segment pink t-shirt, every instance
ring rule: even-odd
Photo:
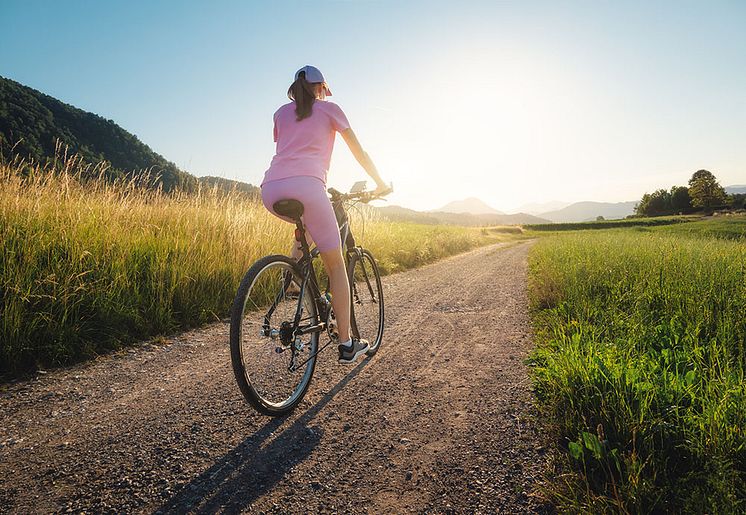
[[[350,127],[348,120],[342,110],[337,104],[327,101],[316,100],[312,106],[312,115],[300,121],[296,121],[295,103],[291,102],[280,107],[274,114],[274,139],[276,143],[276,153],[272,160],[269,168],[265,173],[262,184],[271,181],[299,175],[317,177],[325,184],[336,134]]]

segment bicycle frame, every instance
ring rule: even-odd
[[[305,236],[305,228],[299,220],[296,224],[295,236],[303,256],[299,260],[299,265],[303,274],[303,283],[301,286],[301,299],[306,287],[310,287],[313,298],[316,299],[317,307],[320,307],[319,315],[322,320],[326,320],[328,304],[322,299],[321,289],[313,267],[313,260],[320,255],[319,249],[315,247],[311,250]],[[332,199],[332,205],[339,228],[340,236],[340,241],[345,244],[348,257],[347,261],[349,262],[349,254],[352,252],[360,252],[355,246],[355,241],[350,229],[349,218],[344,207],[344,202],[339,199]],[[303,310],[300,302],[298,312]]]
[[[327,327],[327,321],[331,305],[322,294],[313,265],[313,260],[321,254],[317,247],[311,249],[305,235],[305,227],[300,219],[296,221],[295,238],[299,244],[302,255],[298,262],[302,276],[302,281],[295,315],[291,326],[280,330],[280,339],[283,344],[290,346],[294,355],[296,351],[294,344],[296,336],[325,331]],[[354,237],[351,232],[349,220],[344,204],[344,199],[337,196],[335,191],[332,195],[331,202],[339,228],[341,241],[346,247],[346,262],[349,264],[352,252],[362,257],[360,248],[356,246]],[[316,305],[317,319],[310,325],[306,327],[300,326],[304,310],[303,301],[307,287],[311,289],[311,295]],[[263,332],[264,336],[270,336],[270,328],[269,321],[278,304],[282,299],[293,278],[288,273],[281,288],[264,317]],[[363,269],[364,277],[371,296],[375,297],[367,270]],[[301,366],[306,362],[296,365],[294,357],[291,361],[290,369]],[[306,360],[311,359],[327,347],[328,343]],[[359,298],[353,284],[353,294]]]

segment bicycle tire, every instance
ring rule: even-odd
[[[348,280],[350,284],[351,296],[351,329],[355,337],[368,339],[370,347],[366,355],[373,356],[378,350],[382,342],[385,322],[385,313],[383,289],[379,270],[376,262],[371,252],[360,247],[359,252],[352,252],[348,265]],[[378,310],[367,310],[363,318],[363,307],[367,304],[376,304]],[[365,267],[368,273],[367,278],[363,275],[361,266]],[[359,274],[356,278],[356,269]]]
[[[291,272],[293,281],[300,285],[302,281],[302,274],[296,262],[285,256],[279,255],[271,255],[260,259],[251,266],[242,280],[233,303],[231,312],[230,339],[231,359],[235,378],[242,393],[250,405],[262,414],[273,416],[278,416],[286,414],[293,410],[302,400],[309,388],[315,367],[316,359],[315,354],[318,348],[319,333],[309,333],[308,353],[311,357],[307,363],[300,381],[289,397],[281,402],[275,402],[267,397],[268,393],[263,393],[257,374],[251,374],[248,368],[263,369],[259,360],[252,361],[245,351],[244,342],[250,342],[247,332],[256,329],[254,335],[259,344],[250,348],[272,360],[271,351],[281,355],[286,351],[276,352],[283,345],[264,334],[260,334],[259,327],[263,329],[266,322],[267,309],[254,300],[252,293],[256,291],[256,297],[274,299],[268,304],[273,306],[286,299],[285,274],[274,290],[278,293],[272,293],[272,284],[277,274]],[[312,323],[318,323],[318,313],[316,301],[307,287],[304,293],[304,304]],[[259,309],[254,310],[247,324],[246,309],[250,301]],[[270,321],[272,327],[277,327],[284,321],[279,313],[278,318]],[[288,304],[285,313],[289,313],[291,297],[287,295]],[[267,274],[272,268],[277,268],[277,273]],[[293,352],[288,345],[284,350],[290,350],[292,356]],[[292,322],[292,317],[286,316],[284,318]],[[273,347],[269,352],[264,346]],[[259,282],[263,273],[266,278]],[[266,288],[264,293],[258,289]],[[279,294],[283,298],[278,301]],[[277,357],[281,363],[283,358]],[[296,299],[296,306],[300,304]],[[272,316],[278,311],[273,311]],[[265,283],[271,286],[265,287]]]

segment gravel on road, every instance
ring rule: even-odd
[[[526,258],[531,242],[489,246],[415,270],[385,277],[386,330],[379,354],[350,367],[337,364],[333,348],[320,355],[309,393],[293,414],[279,420],[259,415],[245,402],[235,382],[230,363],[227,321],[147,343],[84,364],[39,374],[32,379],[0,386],[0,512],[21,513],[76,512],[113,513],[253,512],[266,513],[341,512],[549,513],[551,509],[537,493],[549,459],[547,442],[539,427],[525,359],[532,347],[526,287]]]

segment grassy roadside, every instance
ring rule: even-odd
[[[534,245],[530,257],[530,292],[538,345],[533,357],[535,390],[557,437],[567,444],[567,473],[555,479],[553,494],[560,509],[587,512],[647,513],[651,512],[738,513],[746,507],[746,269],[746,219],[737,219],[589,232],[570,232],[543,238]]]
[[[0,163],[0,237],[4,244],[0,260],[0,375],[11,377],[39,367],[51,367],[86,359],[133,341],[197,325],[226,316],[242,275],[254,260],[266,254],[287,252],[291,242],[293,227],[271,216],[258,202],[243,196],[204,191],[196,195],[167,195],[137,188],[132,184],[112,184],[94,180],[81,184],[72,163],[55,170],[34,170],[23,180],[19,164]],[[353,225],[359,242],[372,250],[385,274],[407,269],[479,246],[517,236],[471,228],[432,226],[369,220],[364,224],[353,212]]]

